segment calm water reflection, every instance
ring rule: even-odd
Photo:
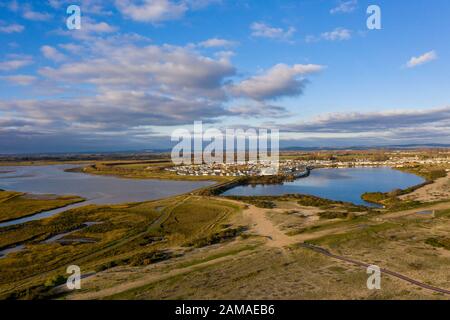
[[[402,189],[425,182],[423,178],[414,175],[402,172],[385,167],[379,168],[332,168],[316,169],[312,171],[309,177],[278,185],[240,186],[227,191],[224,195],[254,196],[261,195],[278,195],[298,193],[304,194],[308,194],[335,200],[351,202],[357,204],[370,205],[361,199],[361,195],[366,192],[386,192],[396,189]]]
[[[0,176],[0,189],[30,193],[39,194],[76,195],[86,198],[88,201],[70,206],[65,208],[53,210],[37,215],[0,224],[0,227],[44,218],[68,209],[89,204],[114,204],[130,202],[141,202],[186,193],[196,189],[213,184],[215,182],[205,181],[192,182],[186,181],[176,181],[125,179],[113,177],[91,175],[80,173],[65,172],[64,170],[75,166],[71,165],[52,165],[50,166],[1,167]]]

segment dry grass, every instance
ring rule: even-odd
[[[75,196],[54,196],[50,195],[35,197],[28,196],[22,193],[5,191],[0,191],[0,222],[19,218],[62,207],[83,201],[82,198]]]

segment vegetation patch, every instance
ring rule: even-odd
[[[434,247],[441,248],[443,248],[447,250],[450,250],[450,238],[442,237],[440,238],[429,238],[425,240],[425,243]]]
[[[276,207],[276,201],[295,201],[298,205],[303,206],[312,207],[316,207],[320,208],[324,210],[332,210],[352,212],[358,212],[371,211],[367,207],[347,202],[330,200],[310,195],[296,194],[285,194],[287,195],[273,196],[227,196],[227,198],[243,202],[254,205],[260,208],[266,208],[271,209]]]
[[[406,194],[404,190],[396,190],[386,193],[379,192],[369,193],[364,193],[361,197],[364,201],[381,205],[392,211],[395,211],[411,209],[422,206],[422,202],[413,200],[402,200],[398,197],[401,195]]]
[[[84,199],[76,196],[54,196],[54,195],[38,196],[40,197],[27,195],[23,193],[6,191],[0,191],[0,222],[16,219],[32,215],[46,211],[51,210],[84,201]]]
[[[244,232],[248,230],[247,227],[240,226],[236,228],[229,228],[213,234],[201,238],[195,239],[188,244],[188,246],[199,248],[208,246],[229,241],[239,236]]]
[[[353,214],[348,212],[334,211],[324,211],[317,214],[319,215],[321,219],[345,219],[354,217],[354,215]]]
[[[181,255],[177,255],[170,251],[166,250],[155,250],[155,251],[136,254],[127,261],[131,266],[144,266],[159,262],[170,259],[174,257],[180,256]]]

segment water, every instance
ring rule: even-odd
[[[71,231],[58,234],[48,239],[41,242],[41,244],[49,244],[57,242],[62,243],[80,242],[85,243],[94,243],[95,241],[88,239],[78,238],[80,239],[62,239],[66,236],[70,235],[87,227],[98,224],[101,224],[101,222],[85,222],[82,227]],[[1,250],[0,251],[0,259],[5,257],[11,253],[16,253],[22,251],[26,249],[25,245],[19,245],[11,247]]]
[[[138,179],[125,179],[108,176],[91,175],[82,173],[67,172],[63,170],[76,167],[72,165],[51,165],[47,166],[1,167],[0,178],[0,189],[37,194],[77,195],[87,199],[87,201],[23,218],[1,223],[0,227],[8,226],[49,217],[66,210],[91,204],[114,204],[147,201],[172,196],[189,192],[202,187],[208,186],[214,183],[210,181],[173,181]]]
[[[350,202],[360,205],[372,205],[361,199],[361,195],[366,192],[387,192],[397,189],[404,189],[424,182],[423,178],[386,167],[381,167],[377,168],[325,168],[312,170],[309,177],[298,179],[293,182],[288,182],[281,185],[273,185],[239,186],[225,192],[223,195],[250,196],[273,195],[294,194],[296,193],[312,195],[333,200]]]
[[[5,257],[9,254],[12,253],[19,252],[25,249],[25,246],[23,245],[19,245],[14,247],[13,247],[2,250],[0,250],[0,259],[4,258]]]

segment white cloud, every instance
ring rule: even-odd
[[[100,22],[98,23],[90,19],[84,19],[82,23],[82,28],[83,32],[88,33],[111,33],[116,31],[117,29],[116,27],[112,26],[105,22]]]
[[[36,79],[36,77],[35,76],[25,75],[14,75],[10,76],[6,76],[1,78],[5,79],[10,82],[19,85],[29,85],[33,83]]]
[[[218,4],[222,3],[223,0],[185,0],[188,5],[194,9],[201,9],[206,7],[212,4]]]
[[[23,13],[22,14],[24,18],[29,20],[36,21],[46,21],[50,19],[51,17],[51,15],[47,13],[43,12],[38,12],[33,10],[30,5],[25,5],[23,9]]]
[[[322,115],[312,120],[307,122],[288,124],[284,126],[284,130],[291,132],[304,133],[382,133],[390,134],[408,130],[412,137],[412,132],[416,130],[416,134],[422,134],[426,132],[431,128],[441,131],[444,127],[448,131],[450,120],[450,107],[439,108],[424,110],[399,110],[375,112],[366,113],[358,112],[335,113]]]
[[[254,37],[261,37],[275,39],[288,39],[295,33],[296,29],[292,27],[290,27],[287,29],[273,27],[261,22],[254,22],[250,27],[252,31],[251,35]]]
[[[322,40],[333,41],[337,41],[350,40],[352,36],[352,34],[351,30],[338,27],[340,28],[337,28],[332,31],[322,33],[320,36],[314,36],[310,35],[306,37],[305,41],[308,42],[316,42]]]
[[[118,28],[109,24],[105,22],[98,22],[93,19],[89,17],[84,17],[81,22],[81,29],[76,30],[58,29],[51,32],[58,35],[64,35],[78,40],[87,41],[96,41],[98,35],[103,34],[110,34],[116,32]]]
[[[0,33],[18,33],[22,32],[25,28],[23,25],[17,24],[14,23],[14,24],[4,26],[0,25]]]
[[[351,0],[347,1],[341,1],[338,6],[330,10],[331,15],[332,14],[341,13],[348,13],[352,12],[357,8],[358,2],[357,0]]]
[[[73,54],[78,53],[82,51],[84,47],[81,45],[76,44],[72,43],[65,43],[63,44],[59,44],[58,46],[63,49],[67,51],[68,52]]]
[[[311,64],[306,65],[298,64],[291,66],[284,64],[278,64],[260,75],[251,77],[243,81],[236,85],[232,85],[230,89],[233,95],[251,98],[255,100],[267,100],[274,99],[285,96],[295,96],[302,93],[305,83],[303,76],[323,70],[324,66]]]
[[[41,47],[41,51],[44,56],[45,57],[50,60],[57,62],[60,62],[65,60],[66,58],[66,56],[60,52],[55,48],[47,45]]]
[[[438,58],[437,53],[433,50],[434,51],[430,51],[418,57],[413,57],[407,62],[406,66],[409,68],[413,68],[419,66],[437,59]]]
[[[343,28],[336,28],[336,29],[330,32],[326,32],[321,35],[323,39],[332,41],[341,40],[347,40],[351,39],[351,31],[347,29]]]
[[[188,9],[188,5],[184,2],[180,2],[176,3],[169,0],[144,0],[142,4],[138,5],[134,4],[129,0],[116,0],[115,2],[118,9],[122,14],[135,21],[156,23],[180,18],[185,14]]]
[[[236,45],[236,42],[228,40],[217,38],[212,38],[205,41],[199,43],[199,46],[207,48],[220,47],[231,47]]]
[[[258,101],[248,101],[248,102],[230,107],[229,110],[231,113],[243,118],[250,118],[254,119],[255,118],[282,118],[292,116],[284,107],[280,106],[273,105]]]
[[[79,128],[83,127],[84,133],[101,134],[115,134],[133,131],[128,138],[132,139],[138,126],[181,125],[191,123],[196,119],[211,123],[220,117],[234,115],[225,108],[227,97],[224,87],[227,78],[235,76],[235,68],[225,57],[213,58],[202,55],[187,47],[160,45],[137,46],[131,38],[124,39],[103,39],[81,42],[83,54],[70,61],[72,56],[68,55],[64,63],[56,67],[44,67],[39,70],[40,78],[39,85],[44,83],[51,89],[63,89],[69,91],[50,93],[50,97],[31,99],[0,101],[1,114],[11,118],[27,120],[32,124],[28,130],[41,134],[54,130],[64,135],[65,130],[69,131],[75,127]],[[78,92],[77,98],[61,97],[62,92]],[[15,77],[8,80],[24,83],[33,79]],[[39,91],[39,95],[49,94],[43,86]],[[69,50],[76,50],[80,48],[64,45]],[[46,48],[52,55],[54,50]],[[46,123],[43,127],[36,123]]]
[[[18,69],[26,66],[32,63],[33,61],[31,57],[23,56],[25,57],[19,56],[12,56],[11,59],[0,62],[0,71],[10,71]]]
[[[13,0],[11,1],[6,5],[8,9],[14,12],[16,12],[20,9],[19,2],[18,4],[17,0]]]

